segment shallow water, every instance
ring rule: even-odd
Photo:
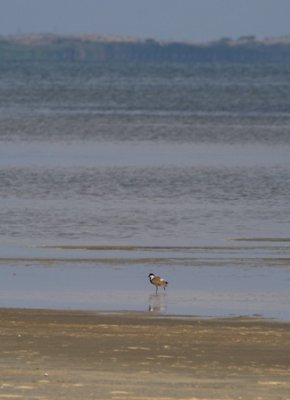
[[[226,247],[190,247],[186,248],[122,247],[81,248],[67,246],[59,248],[44,247],[31,250],[19,249],[16,256],[13,248],[3,250],[1,264],[0,303],[5,307],[24,307],[87,309],[104,311],[127,310],[208,316],[254,315],[285,320],[290,320],[289,297],[290,273],[290,258],[285,258],[290,249],[290,245],[268,245],[234,246],[230,244]],[[161,289],[155,295],[155,288],[149,284],[147,276],[153,270],[168,279],[169,283],[166,292]]]
[[[105,310],[126,309],[197,315],[255,315],[289,320],[290,280],[290,217],[289,210],[290,188],[290,67],[285,65],[142,65],[118,66],[71,64],[16,64],[0,64],[0,263],[0,306],[70,308]],[[159,273],[171,282],[167,290],[156,296],[147,278],[149,272]]]

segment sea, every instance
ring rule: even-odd
[[[88,310],[99,312],[134,312],[205,317],[234,317],[243,316],[290,320],[290,64],[172,63],[106,63],[37,61],[0,62],[0,307],[8,307]],[[151,271],[169,281],[168,288],[156,291],[147,278]]]

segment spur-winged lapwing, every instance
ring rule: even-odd
[[[157,295],[158,288],[161,287],[163,287],[164,291],[165,289],[168,284],[168,282],[164,279],[152,273],[151,272],[148,276],[151,284],[155,285],[156,289],[156,293]]]

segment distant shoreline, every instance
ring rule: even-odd
[[[224,38],[216,41],[204,43],[161,41],[150,39],[142,39],[120,36],[106,36],[95,34],[85,35],[26,34],[21,35],[0,35],[0,62],[7,61],[65,61],[74,62],[79,61],[92,62],[243,62],[247,63],[262,62],[290,62],[290,36],[275,38],[258,39],[253,36],[244,36],[238,39]]]

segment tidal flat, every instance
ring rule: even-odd
[[[200,318],[130,312],[124,313],[105,313],[70,311],[14,309],[2,309],[0,311],[1,326],[0,333],[0,371],[1,377],[0,398],[31,399],[77,399],[91,398],[114,399],[248,399],[289,399],[290,385],[289,379],[290,367],[290,323],[256,318]]]

